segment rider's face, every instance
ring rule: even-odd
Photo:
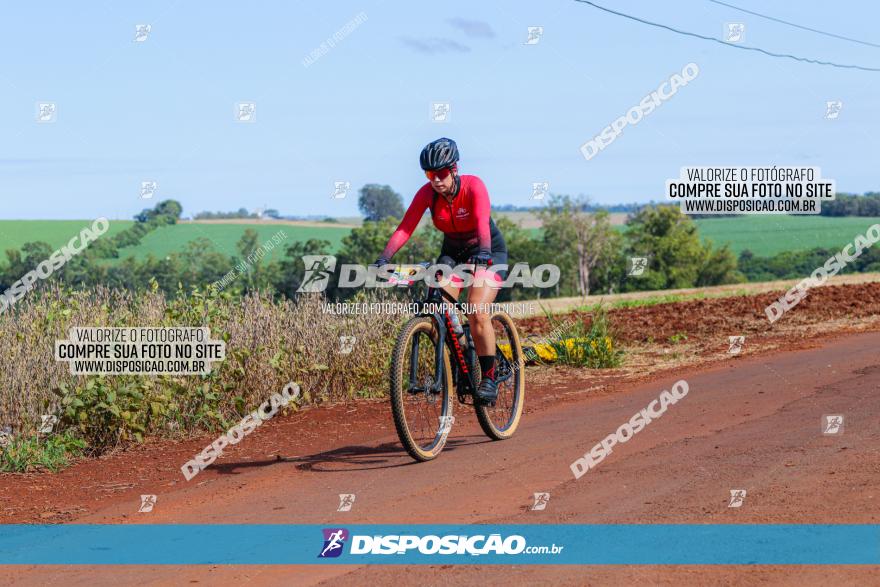
[[[444,174],[441,173],[437,174],[431,174],[434,176],[429,178],[433,189],[438,193],[443,195],[451,193],[454,185],[454,173],[450,173]]]

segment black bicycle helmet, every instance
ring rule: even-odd
[[[459,154],[456,142],[446,137],[435,140],[424,147],[420,155],[420,164],[422,169],[426,171],[434,171],[451,166],[459,161]]]

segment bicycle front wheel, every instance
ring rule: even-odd
[[[524,368],[524,358],[519,335],[511,317],[505,312],[498,311],[492,315],[491,322],[496,338],[495,377],[498,387],[498,396],[494,406],[479,404],[475,406],[477,418],[484,433],[494,440],[503,440],[511,437],[517,429],[523,410],[525,395]]]
[[[402,444],[409,454],[417,461],[427,461],[436,458],[445,446],[453,421],[451,367],[448,349],[443,345],[441,349],[441,366],[437,368],[437,348],[440,344],[436,321],[429,317],[416,317],[407,322],[398,336],[392,356],[390,379],[390,397],[395,426]]]

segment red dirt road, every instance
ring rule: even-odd
[[[742,357],[707,368],[668,373],[650,382],[612,384],[614,393],[567,395],[559,402],[540,401],[532,405],[513,440],[492,443],[482,436],[471,413],[459,408],[449,446],[437,461],[415,465],[398,445],[385,401],[332,408],[351,411],[351,427],[321,427],[323,409],[294,415],[300,427],[310,421],[309,440],[299,451],[279,446],[281,461],[249,454],[246,443],[189,483],[179,479],[133,490],[159,495],[155,511],[139,515],[130,495],[97,499],[86,515],[66,517],[82,523],[306,523],[333,525],[373,523],[879,523],[880,483],[880,332],[849,335],[806,350]],[[1,584],[42,585],[57,580],[66,585],[145,584],[364,585],[469,584],[676,584],[824,584],[857,585],[880,584],[879,567],[616,567],[455,567],[439,565],[407,567],[382,566],[290,567],[275,566],[161,567],[8,567],[0,573]],[[681,378],[689,382],[689,394],[580,479],[575,481],[568,465]],[[172,471],[191,456],[195,444],[141,466]],[[819,426],[823,414],[844,414],[844,434],[824,437]],[[550,501],[545,511],[529,511],[534,492],[550,492]],[[742,508],[727,508],[731,488],[748,490]],[[336,512],[340,492],[357,494],[351,512]],[[267,453],[265,442],[253,442],[252,449]],[[315,544],[278,546],[313,549]]]

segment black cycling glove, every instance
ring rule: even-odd
[[[469,261],[470,264],[474,264],[480,266],[490,266],[493,264],[491,252],[489,251],[481,250],[478,254],[471,257]]]

